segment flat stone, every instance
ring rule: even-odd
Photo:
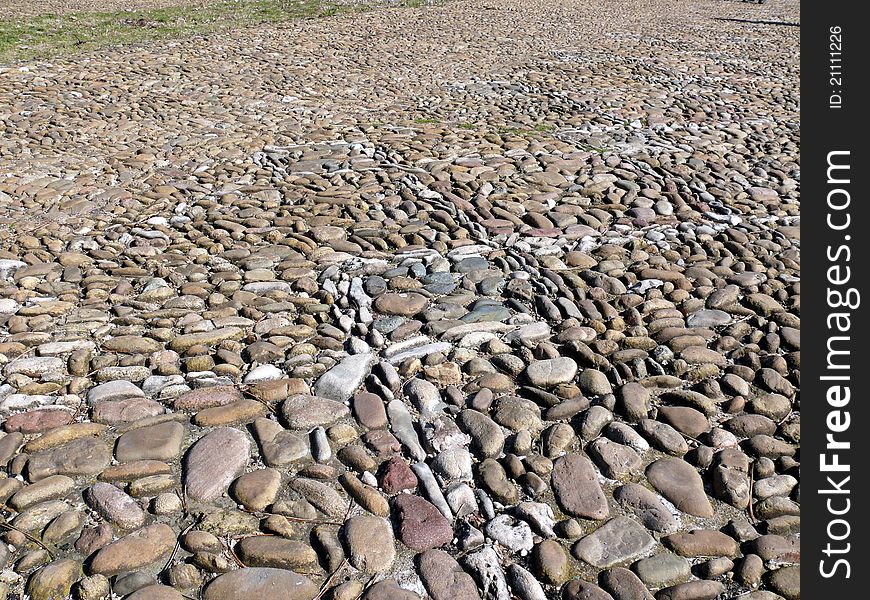
[[[498,461],[489,458],[481,462],[478,469],[479,475],[483,486],[492,496],[494,500],[506,505],[511,505],[515,504],[519,501],[520,497],[519,493],[514,483],[508,478],[504,468]]]
[[[310,546],[301,541],[287,539],[277,536],[252,536],[241,539],[234,549],[243,563],[249,567],[268,567],[292,570],[296,569],[303,570],[313,567],[317,562],[317,554]]]
[[[567,357],[561,357],[559,358],[536,361],[530,364],[526,369],[524,373],[525,377],[532,385],[543,388],[549,388],[554,387],[560,384],[571,382],[577,374],[578,367],[576,362],[572,359]]]
[[[637,470],[641,464],[641,457],[630,447],[599,437],[587,446],[587,451],[599,466],[604,475],[612,479],[618,479]]]
[[[125,600],[184,600],[184,596],[180,592],[169,586],[156,584],[146,586],[137,590],[125,598]]]
[[[203,600],[274,600],[278,598],[289,600],[312,600],[318,593],[318,587],[309,579],[290,570],[260,567],[255,567],[236,570],[220,575],[207,585],[203,594]]]
[[[281,473],[275,469],[265,468],[246,473],[237,478],[232,485],[232,496],[249,511],[263,511],[277,499],[281,485]]]
[[[513,552],[517,552],[525,554],[532,550],[534,543],[533,533],[529,524],[522,520],[516,519],[510,515],[506,514],[500,514],[489,521],[485,526],[484,531],[487,537],[494,540],[504,547]]]
[[[472,437],[471,447],[476,453],[485,458],[493,458],[501,454],[505,441],[505,436],[500,426],[486,415],[474,410],[462,410],[457,419],[457,423],[464,432]]]
[[[373,359],[370,353],[352,355],[345,358],[339,363],[321,376],[314,385],[313,390],[316,396],[345,403],[356,391],[369,373]]]
[[[250,459],[251,443],[247,435],[236,429],[230,428],[220,428],[210,432],[195,442],[188,451],[185,459],[183,480],[186,494],[196,501],[209,502],[216,499],[226,492],[233,480],[243,473]]]
[[[367,573],[380,573],[387,572],[392,566],[396,557],[395,544],[391,525],[386,519],[367,515],[356,515],[347,521],[344,528],[344,537],[348,551],[349,561],[355,568]]]
[[[82,565],[79,561],[71,559],[61,559],[44,566],[31,577],[27,585],[27,593],[32,600],[61,600],[68,597],[72,586],[81,576]]]
[[[383,429],[387,427],[387,420],[386,409],[383,400],[378,396],[374,394],[366,392],[359,392],[353,398],[352,404],[354,415],[361,425],[370,429]]]
[[[385,579],[371,586],[366,593],[365,600],[419,600],[420,596],[413,591],[407,589],[401,588],[394,579]]]
[[[687,581],[691,576],[691,567],[688,561],[683,557],[668,552],[664,552],[638,561],[631,567],[642,581],[650,588],[656,589]]]
[[[412,490],[416,488],[418,483],[417,477],[405,461],[399,457],[393,457],[386,462],[383,468],[383,472],[380,479],[381,486],[386,493],[391,494],[395,494],[405,490]]]
[[[702,479],[696,470],[683,460],[676,458],[662,458],[649,465],[646,470],[646,475],[651,484],[667,499],[675,505],[679,510],[695,516],[704,517],[711,517],[715,514],[704,489]]]
[[[620,516],[610,520],[593,532],[580,540],[574,545],[572,552],[577,558],[599,568],[604,568],[633,560],[650,551],[655,545],[655,540],[649,535],[645,529],[630,518]]]
[[[563,588],[562,595],[562,600],[613,600],[611,596],[605,591],[595,584],[581,579],[576,579],[571,581]]]
[[[90,506],[105,519],[123,529],[131,530],[141,527],[145,522],[145,514],[134,499],[112,484],[101,482],[97,482],[86,491],[85,498]]]
[[[102,341],[102,348],[109,351],[130,354],[151,354],[159,351],[163,349],[163,345],[154,339],[133,335],[123,335],[115,337]]]
[[[127,535],[101,548],[91,561],[90,572],[111,576],[126,572],[142,569],[167,558],[175,546],[176,534],[170,526],[163,524],[153,524],[145,527]]]
[[[224,327],[202,332],[193,333],[181,335],[174,338],[169,342],[169,348],[177,352],[182,353],[194,346],[213,346],[225,340],[238,340],[242,338],[244,334],[243,330],[237,327]]]
[[[342,402],[310,395],[298,394],[286,399],[281,407],[281,413],[285,421],[290,428],[307,430],[319,426],[328,426],[343,418],[349,416],[349,409]]]
[[[147,460],[145,461],[138,461],[111,466],[103,470],[98,477],[101,481],[114,482],[131,482],[138,479],[159,475],[163,475],[171,473],[173,469],[166,463],[161,461]]]
[[[91,419],[95,422],[115,425],[137,421],[143,419],[160,415],[165,412],[165,407],[158,402],[142,397],[94,403],[91,410]]]
[[[311,479],[299,477],[290,482],[290,488],[299,493],[311,504],[316,508],[328,516],[333,518],[344,517],[347,511],[348,502],[338,493],[334,487],[325,483]]]
[[[710,430],[710,424],[704,414],[690,407],[671,407],[661,406],[658,410],[658,418],[666,422],[678,431],[687,435],[695,439],[705,432]]]
[[[653,600],[653,596],[646,587],[644,583],[634,573],[628,569],[623,567],[614,567],[601,572],[598,577],[598,582],[600,586],[612,596],[613,600]]]
[[[656,594],[656,600],[713,600],[718,597],[726,590],[725,585],[718,581],[709,581],[703,580],[683,583],[663,589]]]
[[[491,545],[487,545],[482,548],[466,555],[462,560],[464,567],[469,571],[476,581],[479,589],[487,590],[487,600],[511,600],[511,594],[509,590],[499,555]]]
[[[3,424],[3,428],[8,432],[20,432],[26,434],[38,433],[69,424],[73,421],[74,415],[72,411],[63,409],[41,409],[14,414],[8,417]]]
[[[19,489],[6,503],[19,512],[33,505],[46,501],[64,497],[75,489],[75,482],[72,478],[62,475],[52,475]]]
[[[173,401],[173,408],[178,411],[195,412],[205,409],[230,404],[244,399],[241,392],[235,386],[212,386],[189,391],[177,397]]]
[[[732,538],[724,533],[715,530],[697,529],[690,532],[680,532],[669,535],[663,538],[663,542],[675,552],[681,556],[690,557],[700,557],[704,556],[715,557],[723,556],[733,558],[739,555],[739,548],[737,542]]]
[[[393,502],[398,522],[399,537],[404,544],[413,550],[420,552],[448,544],[453,539],[453,530],[450,524],[435,506],[418,496],[408,495],[398,495]]]
[[[679,524],[675,518],[657,495],[641,485],[634,483],[629,483],[614,490],[614,499],[626,510],[635,514],[648,529],[665,534],[672,533],[677,530]]]
[[[86,397],[88,402],[92,406],[100,402],[111,401],[124,400],[132,398],[140,398],[144,397],[144,391],[130,381],[116,380],[97,385],[89,390]]]
[[[409,317],[415,315],[423,310],[428,304],[426,297],[416,293],[386,293],[379,296],[375,299],[374,306],[377,311],[386,315],[393,315]]]
[[[472,577],[464,571],[457,561],[444,551],[433,549],[426,551],[419,556],[418,563],[420,576],[426,589],[433,600],[480,600],[476,585]]]
[[[559,542],[552,540],[544,540],[536,545],[532,553],[532,563],[534,571],[540,580],[548,584],[558,586],[564,583],[569,578],[569,567],[568,556],[565,550]]]
[[[29,455],[27,466],[27,473],[29,481],[34,482],[51,475],[84,476],[95,476],[111,463],[112,453],[108,446],[101,440],[93,438],[80,438],[58,447]]]
[[[184,432],[184,426],[180,423],[171,421],[129,431],[121,435],[116,442],[115,451],[115,457],[120,462],[128,462],[144,460],[172,461],[180,455]]]
[[[269,419],[260,417],[254,421],[253,428],[260,447],[262,457],[266,465],[274,467],[280,467],[292,464],[309,456],[309,444],[306,436],[286,430],[281,424]]]
[[[4,371],[7,377],[15,374],[19,374],[38,379],[45,376],[62,374],[65,370],[64,362],[61,358],[53,357],[29,357],[27,358],[19,358],[11,361],[5,366]]]
[[[612,387],[606,375],[597,369],[590,369],[588,368],[583,370],[578,378],[577,384],[584,393],[589,396],[602,396],[613,393]]]
[[[775,570],[769,573],[766,579],[769,586],[776,592],[787,600],[800,600],[800,566],[787,566]]]
[[[245,399],[225,405],[206,409],[197,412],[193,419],[194,424],[201,427],[216,427],[249,423],[260,417],[264,416],[268,411],[267,407],[259,401],[251,399]]]
[[[605,495],[599,483],[595,467],[587,457],[577,454],[568,454],[559,458],[554,462],[551,477],[553,491],[560,506],[568,515],[599,520],[606,519],[609,515],[609,509]]]
[[[106,425],[102,424],[83,422],[85,423],[72,423],[68,425],[59,427],[45,432],[37,438],[31,440],[24,446],[24,450],[30,453],[38,452],[60,446],[76,439],[88,437],[97,437],[103,433],[106,429]],[[8,438],[11,440],[15,438],[6,435],[4,438],[0,438],[0,444]]]

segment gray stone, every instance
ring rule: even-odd
[[[649,535],[645,529],[630,518],[620,516],[610,520],[593,532],[580,540],[574,545],[572,552],[577,558],[599,568],[604,568],[631,561],[649,552],[655,545],[655,540]]]
[[[576,454],[568,454],[561,457],[554,462],[551,476],[554,493],[559,504],[566,513],[575,516],[599,520],[606,519],[609,515],[609,509],[605,495],[599,483],[596,471],[591,461],[584,456]]]
[[[250,459],[251,443],[247,435],[234,428],[220,428],[211,431],[192,445],[185,458],[184,482],[185,492],[190,498],[196,501],[209,502],[216,499],[226,492],[233,481],[243,473]]]
[[[338,364],[322,375],[315,384],[313,390],[316,396],[345,403],[356,391],[369,373],[374,357],[369,353],[350,355],[345,358]]]

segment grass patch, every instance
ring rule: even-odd
[[[41,15],[19,19],[0,19],[0,63],[5,63],[42,58],[114,45],[174,38],[192,34],[200,34],[263,23],[278,23],[294,19],[321,17],[373,10],[373,5],[342,5],[323,0],[223,0],[204,6],[186,6],[158,9],[110,12],[85,12],[60,15]],[[381,6],[402,7],[416,7],[434,3],[429,0],[397,0]]]

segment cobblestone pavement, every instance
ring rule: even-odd
[[[456,0],[445,4],[309,19],[0,67],[0,509],[0,597],[176,599],[357,599],[770,600],[799,598],[800,456],[799,4],[795,2],[540,0]]]

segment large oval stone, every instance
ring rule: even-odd
[[[219,497],[228,490],[231,483],[243,473],[250,457],[251,443],[247,435],[235,428],[221,428],[210,432],[198,440],[189,450],[185,462],[184,482],[186,494],[195,501],[209,502]]]
[[[90,571],[108,576],[116,575],[123,572],[137,570],[166,558],[175,546],[176,535],[172,528],[164,524],[154,524],[138,530],[100,549],[91,562]]]
[[[584,456],[577,454],[568,454],[556,459],[551,476],[553,489],[558,503],[566,513],[574,516],[599,520],[606,519],[609,515],[609,509],[605,495],[599,483],[596,470],[591,460]]]
[[[646,470],[646,475],[651,484],[667,499],[683,512],[700,517],[712,517],[715,513],[704,491],[702,479],[698,472],[688,463],[678,458],[662,458],[649,465]]]
[[[203,595],[203,600],[312,600],[318,593],[318,587],[308,578],[289,570],[272,568],[245,568],[229,572],[216,578],[207,586]]]

